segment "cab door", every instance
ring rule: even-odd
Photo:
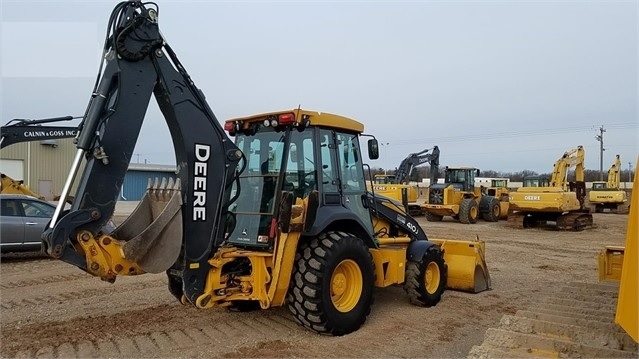
[[[356,134],[340,133],[336,133],[337,151],[338,162],[339,162],[340,183],[343,201],[343,205],[348,208],[359,217],[366,226],[370,233],[373,232],[371,215],[368,209],[364,207],[362,196],[366,191],[362,155],[359,144],[359,138]]]

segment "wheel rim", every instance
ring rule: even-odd
[[[348,259],[340,262],[335,269],[331,278],[331,300],[336,309],[341,312],[347,312],[351,310],[357,305],[363,289],[363,276],[361,270],[355,261]]]
[[[472,206],[469,211],[470,218],[473,219],[477,218],[478,212],[478,211],[477,207],[473,206]]]
[[[499,217],[500,215],[500,207],[498,206],[494,206],[493,209],[493,214],[495,217]]]
[[[439,286],[441,276],[440,272],[439,267],[435,262],[429,262],[426,268],[425,277],[424,275],[425,285],[426,290],[430,295],[436,292]]]

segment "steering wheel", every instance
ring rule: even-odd
[[[312,191],[317,188],[316,187],[315,170],[305,173],[302,180],[303,184],[301,187],[302,191],[302,197],[307,197],[310,193]]]

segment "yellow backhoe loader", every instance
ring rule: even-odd
[[[570,230],[582,230],[593,225],[593,218],[585,204],[584,160],[585,152],[581,145],[566,152],[555,162],[552,175],[548,183],[541,178],[525,179],[524,186],[510,193],[510,211],[508,217],[509,224],[516,228],[526,228],[551,222],[559,229]],[[567,178],[570,168],[575,168],[575,182],[569,182]]]
[[[593,212],[600,213],[608,209],[615,213],[626,213],[627,197],[626,192],[620,188],[620,177],[621,163],[620,156],[616,155],[615,160],[608,171],[607,182],[599,181],[593,182],[588,198]]]
[[[366,191],[362,148],[363,124],[342,116],[299,109],[274,112],[227,120],[222,128],[197,87],[159,31],[157,4],[132,1],[118,4],[110,18],[104,51],[104,64],[85,115],[77,142],[78,150],[63,191],[65,198],[82,162],[86,159],[72,206],[65,212],[59,205],[42,238],[44,252],[112,283],[120,275],[167,272],[169,291],[183,304],[198,307],[268,308],[287,305],[299,324],[311,330],[339,336],[357,330],[365,321],[370,311],[374,287],[403,286],[411,303],[431,307],[439,302],[445,287],[476,293],[490,288],[490,278],[484,257],[485,243],[478,240],[429,239],[417,222],[393,201]],[[178,166],[177,180],[153,182],[137,208],[123,224],[111,232],[103,228],[112,215],[152,93],[156,99],[171,132]],[[367,147],[370,160],[378,157],[378,141],[370,137]]]

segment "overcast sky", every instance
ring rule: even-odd
[[[634,168],[638,152],[638,57],[639,9],[637,1],[312,1],[157,1],[160,6],[160,28],[220,121],[228,118],[297,107],[349,116],[364,123],[366,132],[375,135],[382,144],[381,158],[370,165],[392,169],[407,155],[438,144],[441,150],[440,164],[473,166],[486,170],[551,172],[554,161],[565,151],[582,144],[586,150],[586,168],[599,170],[599,142],[594,138],[604,126],[604,171],[610,166],[616,153],[621,155],[624,170],[631,161]],[[108,18],[117,1],[1,1],[1,98],[0,119],[3,124],[14,118],[39,118],[83,114],[93,89]],[[174,157],[168,130],[155,102],[146,119],[132,161],[173,165]]]

